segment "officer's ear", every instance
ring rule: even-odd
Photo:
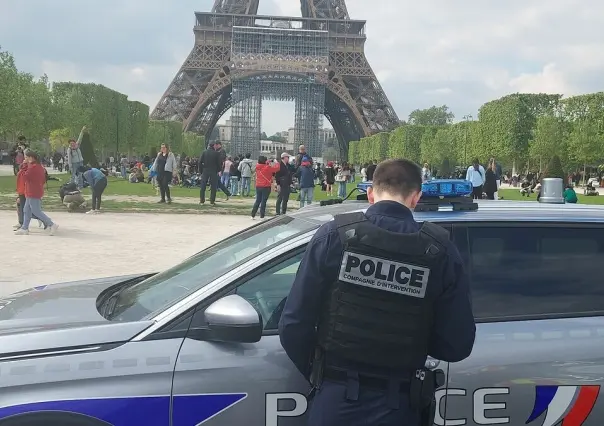
[[[370,205],[375,203],[375,200],[374,191],[372,187],[368,187],[367,190],[367,197]]]
[[[408,206],[410,209],[414,209],[418,203],[421,197],[422,193],[422,191],[418,191],[420,192],[415,192],[408,197]]]

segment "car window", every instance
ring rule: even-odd
[[[582,228],[558,226],[536,226],[477,226],[468,228],[468,239],[470,255],[470,270],[474,313],[477,319],[523,317],[538,317],[561,315],[586,315],[604,311],[604,286],[601,281],[600,265],[604,262],[604,228]]]
[[[315,223],[287,216],[282,216],[236,234],[200,252],[176,266],[123,290],[120,294],[109,319],[119,321],[134,321],[155,315],[171,305],[208,284],[222,275],[288,239],[305,233],[319,227]]]
[[[265,331],[276,330],[287,297],[290,291],[300,263],[304,252],[302,252],[281,262],[267,270],[245,282],[237,288],[236,293],[247,300],[257,309],[261,316],[264,324]]]

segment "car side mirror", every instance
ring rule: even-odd
[[[254,343],[261,340],[263,329],[263,323],[260,315],[256,309],[246,300],[239,295],[233,294],[224,297],[216,301],[206,308],[204,315],[208,328],[206,340],[212,341],[225,342]]]

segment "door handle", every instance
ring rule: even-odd
[[[425,364],[425,368],[430,370],[434,369],[438,367],[440,363],[440,360],[434,359],[429,357],[426,361]]]

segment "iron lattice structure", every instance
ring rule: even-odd
[[[319,131],[322,127],[325,98],[325,86],[317,81],[321,75],[326,76],[329,57],[328,36],[326,31],[295,30],[279,28],[233,27],[231,51],[232,100],[231,133],[231,152],[236,153],[252,153],[253,159],[258,157],[260,145],[262,99],[295,102],[294,140],[299,144],[305,144],[310,155],[321,156],[323,148],[319,136]],[[259,73],[250,77],[249,72]]]
[[[399,120],[365,56],[365,21],[350,19],[344,0],[301,0],[302,18],[256,15],[259,0],[216,0],[212,12],[195,12],[195,46],[151,115],[153,119],[182,121],[185,129],[209,136],[219,119],[229,108],[233,107],[233,119],[239,123],[232,132],[240,134],[249,130],[257,131],[262,98],[296,99],[296,123],[303,126],[297,129],[299,140],[308,140],[314,136],[306,129],[321,122],[314,118],[318,97],[305,98],[305,91],[320,93],[323,87],[324,98],[319,117],[324,114],[332,125],[337,136],[342,153],[347,151],[348,142],[379,132],[389,130],[399,125]],[[294,45],[307,40],[302,47]],[[256,82],[256,89],[249,85]]]

